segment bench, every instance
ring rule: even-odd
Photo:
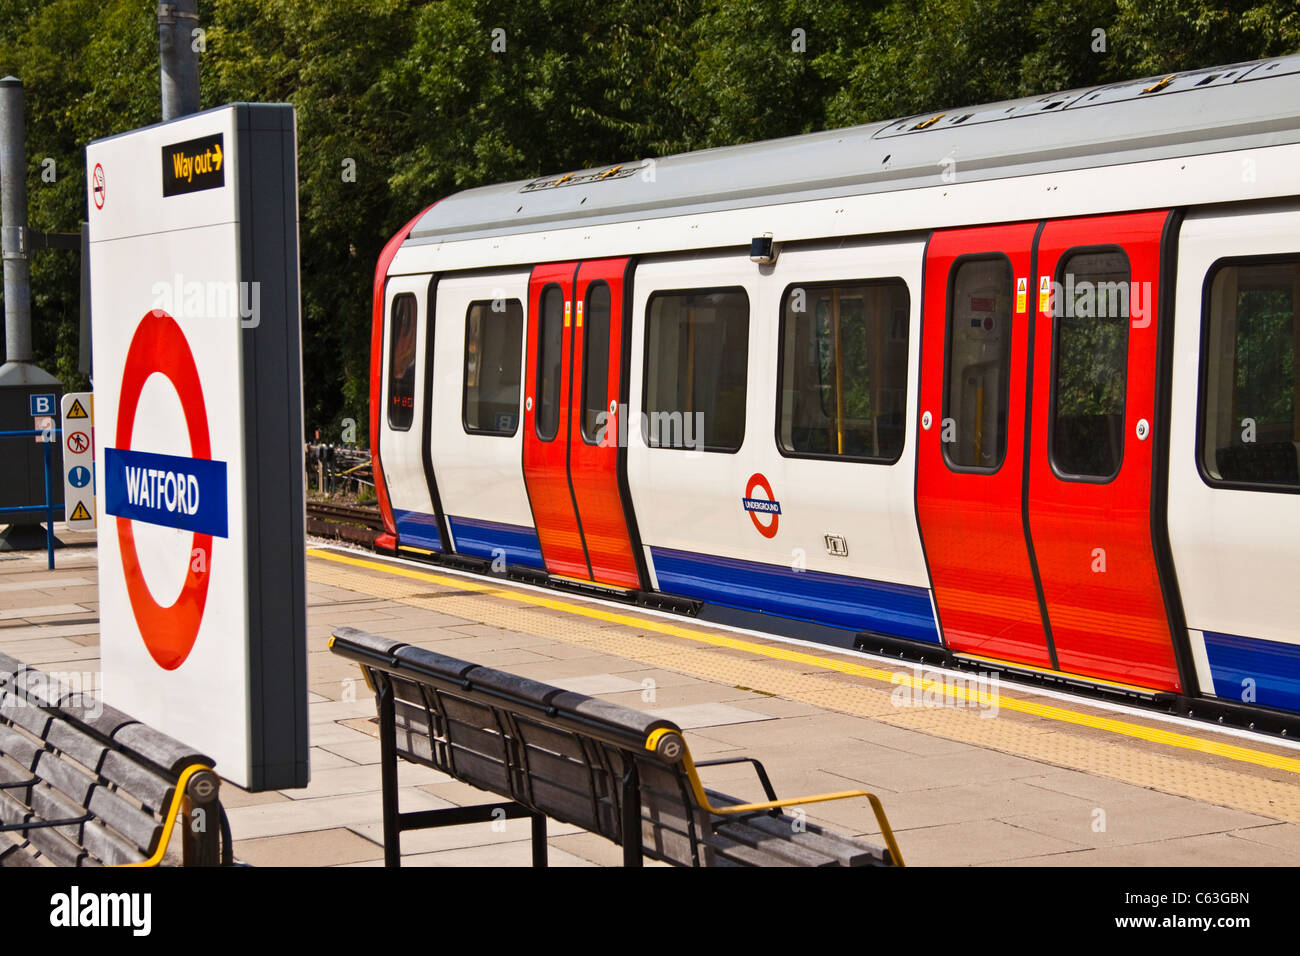
[[[56,678],[0,653],[0,866],[153,866],[162,864],[211,865],[232,861],[230,831],[218,798],[220,781],[209,758]],[[179,852],[171,840],[177,818],[183,818]]]
[[[763,765],[751,757],[694,762],[681,730],[670,721],[612,703],[350,628],[339,628],[328,641],[332,651],[359,664],[366,684],[376,696],[380,738],[385,864],[400,866],[400,835],[404,831],[506,818],[532,818],[532,864],[545,867],[547,817],[599,834],[622,847],[624,866],[640,866],[644,857],[682,866],[902,866],[903,860],[879,799],[861,790],[778,800]],[[507,799],[507,803],[407,812],[398,810],[397,756]],[[869,800],[884,841],[884,847],[828,831],[785,808],[855,797]],[[753,803],[704,788],[698,768],[742,762],[752,764],[766,799]]]

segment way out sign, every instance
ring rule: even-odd
[[[93,439],[93,402],[91,392],[65,394],[61,401],[61,437],[63,441],[63,463],[65,522],[69,529],[76,531],[94,530],[96,526],[95,516],[96,510],[94,480]]]
[[[88,204],[96,424],[93,433],[99,548],[103,684],[107,701],[212,756],[221,775],[250,790],[293,788],[307,784],[305,573],[295,119],[290,106],[238,103],[93,143],[87,149],[88,182],[112,181],[112,202]]]

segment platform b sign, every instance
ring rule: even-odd
[[[305,600],[301,458],[302,437],[295,119],[290,106],[238,103],[93,143],[87,149],[88,181],[96,170],[114,183],[112,203],[90,204],[90,258],[96,426],[93,432],[95,491],[91,516],[99,521],[102,678],[107,702],[208,753],[222,775],[252,790],[300,787],[307,783]],[[228,289],[257,288],[261,320],[250,327]],[[168,307],[158,302],[158,289],[177,285],[194,294]]]

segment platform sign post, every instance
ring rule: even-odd
[[[63,470],[65,513],[65,524],[72,531],[87,531],[96,529],[96,506],[94,496],[93,421],[93,401],[92,392],[66,393],[61,400],[61,438],[63,442]]]
[[[289,105],[233,104],[95,142],[86,147],[96,429],[93,437],[99,542],[101,649],[105,701],[212,755],[219,773],[248,790],[303,787],[308,782],[302,405],[295,116]]]

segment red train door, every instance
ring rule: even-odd
[[[625,502],[619,479],[620,455],[625,454],[625,444],[620,440],[622,416],[626,414],[626,403],[621,401],[626,372],[624,359],[630,333],[630,288],[626,288],[630,259],[583,261],[577,274],[577,321],[574,331],[577,344],[572,379],[574,421],[570,441],[569,471],[594,581],[626,588],[642,587]]]
[[[1033,244],[1038,223],[940,231],[933,234],[926,252],[916,494],[917,513],[939,618],[947,644],[956,651],[1054,668],[1049,634],[1042,618],[1023,505],[1028,372],[1032,343]]]
[[[623,359],[627,341],[623,287],[628,259],[538,265],[530,278],[525,397],[523,464],[525,481],[547,570],[554,575],[626,588],[641,587],[619,476],[619,418],[623,411],[619,400],[626,372]]]
[[[1060,670],[1154,689],[1179,690],[1178,672],[1153,549],[1151,513],[1156,392],[1160,244],[1168,213],[1160,211],[1047,222],[1038,240],[1031,429],[1027,512],[1043,597]]]

